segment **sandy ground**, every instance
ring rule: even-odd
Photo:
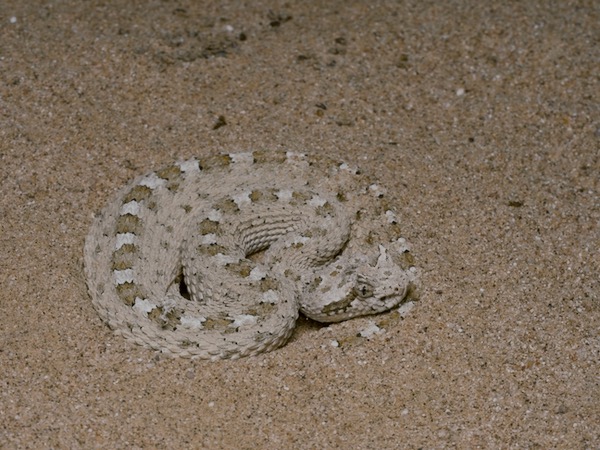
[[[3,1],[0,10],[0,384],[0,448],[170,448],[301,449],[466,448],[600,448],[600,233],[599,8],[597,2],[376,1],[285,2],[101,1]],[[403,317],[397,312],[323,327],[302,318],[290,343],[275,352],[239,361],[214,363],[170,359],[116,337],[99,318],[89,300],[82,271],[82,245],[93,216],[129,178],[177,159],[223,151],[281,149],[320,152],[362,166],[388,187],[420,274],[416,306]],[[386,331],[369,339],[356,336],[373,322]]]

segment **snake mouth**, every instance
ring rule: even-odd
[[[401,304],[406,297],[408,290],[407,286],[398,286],[390,289],[388,288],[385,293],[372,292],[365,296],[367,292],[356,287],[350,290],[344,298],[326,305],[318,312],[304,310],[303,313],[312,319],[321,322],[339,322],[354,317],[378,314],[385,312]]]

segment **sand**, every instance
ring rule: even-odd
[[[3,1],[0,10],[0,354],[0,448],[228,448],[237,449],[550,448],[591,449],[600,447],[600,230],[599,11],[597,2],[376,1],[285,2],[99,1]],[[102,322],[89,301],[82,269],[82,246],[92,218],[128,179],[182,157],[256,149],[320,152],[362,167],[387,187],[420,274],[414,308],[324,327],[302,318],[289,344],[275,352],[242,360],[212,363],[169,358],[126,342]],[[374,324],[382,330],[368,339],[357,335]]]

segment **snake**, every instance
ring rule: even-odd
[[[318,322],[331,323],[390,310],[403,302],[413,278],[402,257],[408,250],[400,228],[397,209],[388,199],[387,191],[377,181],[360,170],[318,154],[266,150],[209,155],[180,161],[138,177],[126,185],[93,220],[84,245],[84,271],[91,301],[101,318],[117,334],[135,343],[168,355],[212,360],[231,359],[255,355],[282,347],[291,336],[300,313]]]

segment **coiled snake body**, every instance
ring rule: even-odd
[[[271,350],[282,345],[291,336],[299,311],[320,322],[334,322],[391,309],[404,299],[411,277],[400,265],[403,246],[394,209],[388,205],[383,190],[360,172],[322,157],[282,152],[254,152],[223,155],[184,161],[138,178],[128,184],[94,221],[85,243],[84,262],[88,286],[94,306],[112,329],[136,343],[174,355],[212,359],[241,357]]]

